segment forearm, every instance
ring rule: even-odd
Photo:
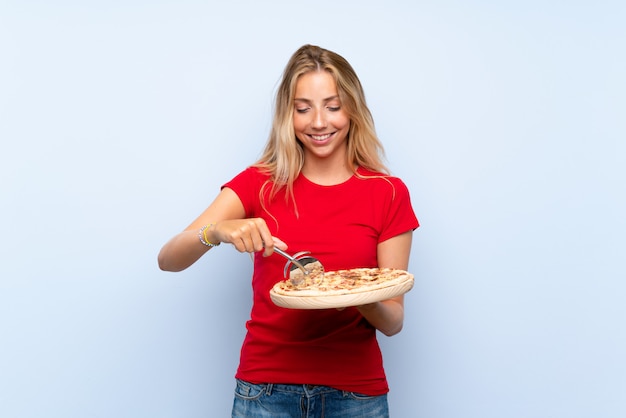
[[[175,236],[163,246],[158,256],[158,265],[161,270],[176,272],[184,270],[193,264],[211,248],[201,243],[198,236],[198,231],[190,230],[185,230]]]
[[[404,315],[403,298],[401,295],[400,297],[357,307],[359,311],[367,321],[379,331],[388,336],[395,335],[401,331],[403,325]]]
[[[402,328],[404,319],[404,297],[400,296],[395,298],[379,302],[358,307],[361,313],[370,324],[387,336],[391,336],[400,332]],[[379,267],[393,268],[407,270],[412,238],[412,230],[405,233],[401,234],[382,242],[378,246],[378,261]]]

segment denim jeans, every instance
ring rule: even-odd
[[[232,418],[242,418],[247,417],[262,418],[266,417],[281,418],[389,418],[387,395],[369,396],[339,390],[325,386],[270,384],[253,384],[237,379],[232,414]]]

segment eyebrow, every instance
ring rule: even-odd
[[[339,99],[339,95],[335,95],[324,99],[323,98],[323,102],[328,102],[334,100]],[[295,98],[294,101],[298,101],[308,103],[312,103],[312,101],[308,99],[304,98]]]

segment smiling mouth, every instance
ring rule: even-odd
[[[318,135],[312,135],[314,134],[309,135],[313,140],[318,141],[323,141],[331,137],[332,135],[332,133],[328,133],[330,134]]]

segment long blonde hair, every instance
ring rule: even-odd
[[[293,184],[304,164],[304,153],[302,144],[296,139],[293,124],[294,98],[297,80],[303,75],[313,71],[326,71],[332,75],[335,80],[341,104],[351,120],[347,142],[347,166],[356,174],[357,167],[361,167],[386,174],[388,170],[383,161],[384,149],[376,134],[373,118],[365,100],[365,95],[360,81],[351,65],[341,55],[314,45],[304,45],[293,54],[285,68],[275,97],[275,109],[271,131],[265,148],[260,158],[254,165],[269,174],[272,185],[269,195],[270,200],[280,188],[287,187],[286,198],[293,197]],[[265,194],[262,189],[261,198]]]

